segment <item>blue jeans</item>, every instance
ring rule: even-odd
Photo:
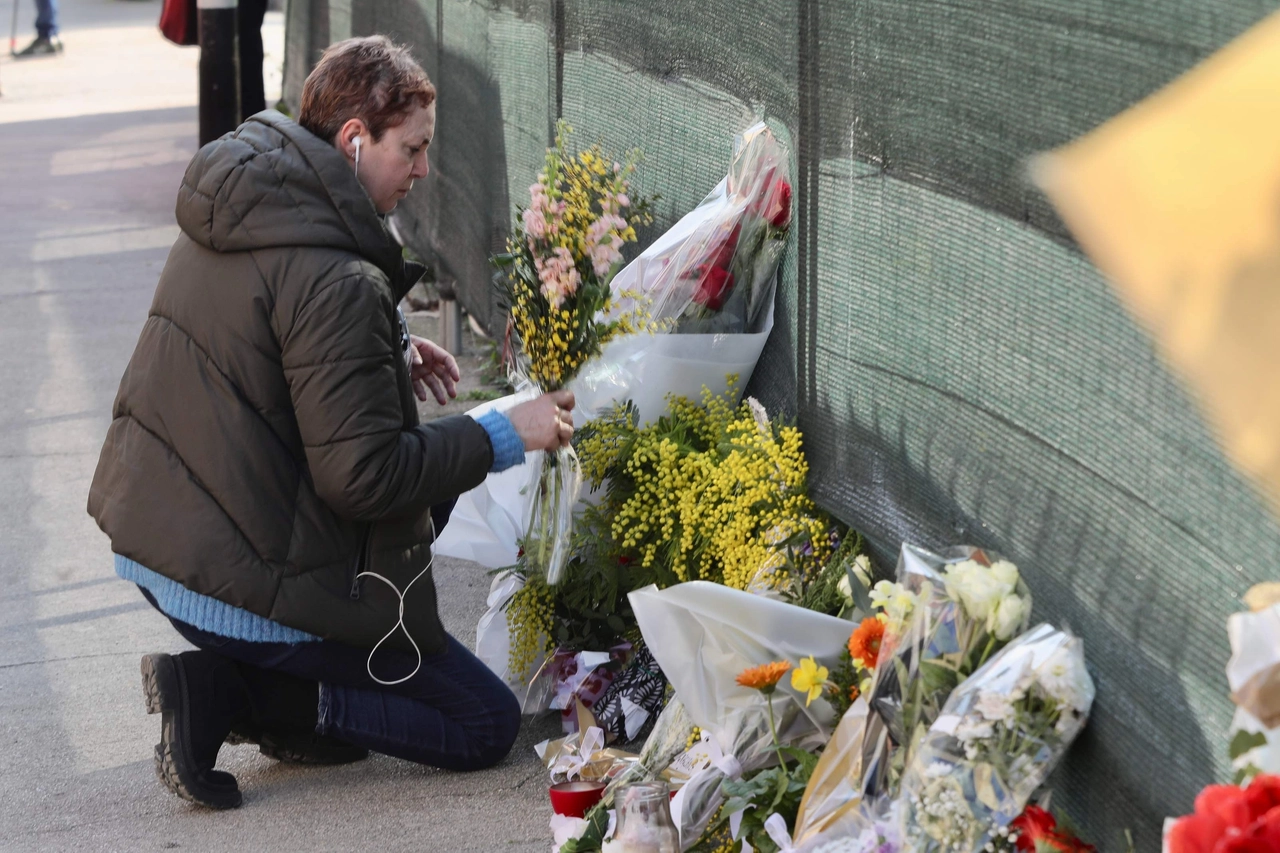
[[[297,643],[260,643],[220,637],[169,617],[175,628],[193,645],[259,668],[281,672],[320,683],[317,732],[391,756],[446,769],[462,771],[483,769],[502,761],[514,743],[520,724],[520,707],[514,694],[487,666],[450,635],[444,652],[423,658],[421,667],[411,679],[394,686],[379,685],[367,672],[368,651],[329,640]],[[374,657],[372,670],[387,682],[412,672],[417,656],[383,648]]]
[[[35,0],[37,12],[36,23],[37,35],[41,38],[49,38],[58,34],[57,15],[57,0]]]

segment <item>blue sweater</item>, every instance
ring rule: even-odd
[[[118,576],[147,590],[154,598],[163,612],[173,618],[219,636],[256,642],[292,643],[316,641],[320,638],[305,632],[285,626],[212,597],[193,592],[181,584],[155,572],[124,556],[115,554],[115,570]],[[488,434],[494,455],[491,473],[497,473],[524,461],[523,442],[507,417],[500,412],[492,411],[476,419]]]

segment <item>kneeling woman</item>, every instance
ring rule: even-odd
[[[415,397],[447,402],[459,377],[453,357],[404,329],[396,304],[423,271],[408,264],[381,220],[428,170],[427,153],[435,131],[435,89],[407,51],[378,36],[341,42],[328,50],[305,83],[298,122],[268,110],[197,153],[181,183],[176,212],[181,227],[120,390],[89,497],[89,511],[111,539],[118,575],[135,583],[197,651],[145,656],[141,667],[148,710],[163,716],[155,758],[159,776],[175,795],[217,809],[241,804],[235,777],[213,769],[220,747],[229,737],[257,741],[265,754],[287,760],[334,763],[359,759],[372,750],[447,769],[466,770],[492,766],[508,753],[521,722],[514,694],[441,626],[430,568],[431,543],[457,496],[536,449],[558,448],[572,437],[572,395],[559,391],[479,420],[460,415],[419,424]],[[403,628],[369,654],[402,619]]]

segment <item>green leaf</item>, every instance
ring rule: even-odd
[[[1228,755],[1233,761],[1251,750],[1267,744],[1266,735],[1260,732],[1254,733],[1243,731],[1237,732],[1230,742],[1228,748]]]
[[[1261,773],[1260,768],[1250,764],[1237,771],[1233,778],[1233,784],[1239,786],[1245,783]]]
[[[801,777],[806,781],[811,775],[819,760],[819,755],[794,747],[781,747],[782,753],[796,760],[798,768],[790,774],[794,777]]]

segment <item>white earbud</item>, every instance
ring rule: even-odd
[[[358,176],[358,171],[360,156],[360,149],[362,141],[361,137],[358,135],[353,138],[353,144],[355,148],[354,158],[355,164],[355,172]]]

